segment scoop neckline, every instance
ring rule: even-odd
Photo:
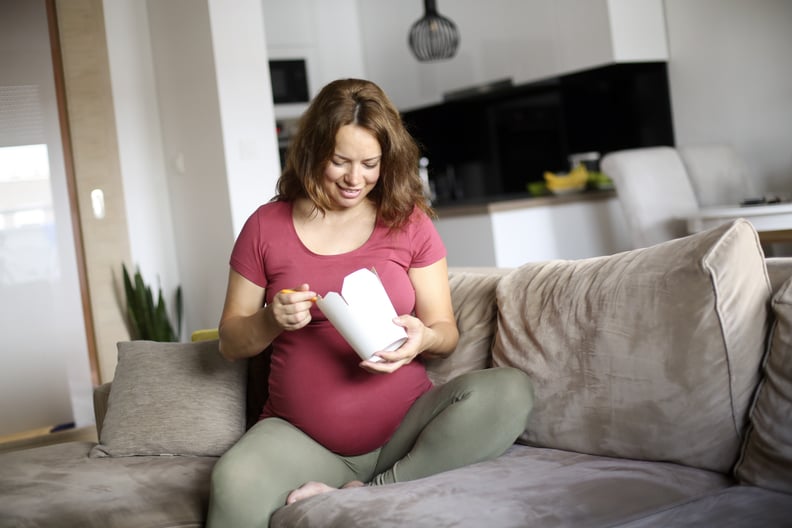
[[[358,247],[347,252],[331,254],[324,254],[318,253],[309,248],[298,234],[295,224],[294,211],[295,201],[292,201],[287,203],[289,204],[289,227],[293,235],[298,242],[302,249],[312,256],[322,258],[330,258],[350,255],[360,251],[367,246],[372,240],[379,227],[379,220],[375,219],[374,227],[369,235],[363,243]]]

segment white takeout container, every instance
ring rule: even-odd
[[[397,349],[408,339],[404,328],[395,324],[392,320],[398,315],[378,276],[371,270],[363,268],[344,277],[341,293],[330,292],[316,300],[317,306],[363,360],[380,361],[379,357],[372,357],[377,351],[392,351]]]

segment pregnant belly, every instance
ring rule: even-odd
[[[383,445],[392,435],[414,401],[431,387],[423,365],[415,361],[390,374],[372,374],[358,366],[361,360],[333,328],[317,328],[300,336],[299,343],[293,343],[294,336],[283,335],[274,345],[269,385],[269,398],[262,416],[276,416],[288,420],[331,451],[348,456],[367,453]]]

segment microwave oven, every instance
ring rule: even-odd
[[[308,82],[306,70],[306,63],[304,59],[287,59],[283,60],[270,60],[269,64],[271,84],[274,104],[300,103],[309,102],[309,97]]]

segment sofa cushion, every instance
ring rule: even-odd
[[[187,343],[163,343],[147,341],[122,342],[118,344],[118,362],[108,401],[108,407],[99,436],[100,442],[91,452],[91,457],[112,456],[159,455],[221,456],[245,431],[245,418],[246,362],[228,362],[219,353],[217,340]]]
[[[456,349],[449,357],[438,359],[430,359],[425,361],[428,375],[435,385],[440,385],[461,374],[471,371],[488,367],[490,362],[490,351],[496,324],[495,289],[502,275],[506,275],[506,270],[481,273],[467,271],[449,273],[449,283],[451,290],[452,303],[460,336]]]
[[[756,384],[768,326],[770,287],[758,238],[751,224],[742,219],[706,232],[615,255],[574,261],[555,261],[525,265],[503,278],[497,288],[499,324],[493,349],[494,364],[515,366],[530,374],[536,391],[534,409],[521,441],[535,445],[609,456],[672,461],[695,467],[728,472],[737,459],[749,405]]]
[[[792,494],[792,408],[792,279],[789,279],[773,298],[772,308],[776,318],[770,338],[770,345],[763,369],[764,376],[757,394],[757,398],[750,412],[750,425],[741,460],[736,467],[736,475],[743,482]]]
[[[751,486],[731,486],[673,507],[664,509],[652,515],[641,516],[633,521],[616,525],[620,528],[655,528],[659,527],[690,528],[712,527],[723,528],[789,528],[792,517],[792,499],[789,495]]]
[[[392,528],[411,527],[500,528],[549,527],[613,527],[624,521],[725,488],[731,481],[725,475],[672,464],[608,458],[517,445],[498,458],[409,482],[342,490],[313,497],[279,509],[272,515],[271,528]]]
[[[124,528],[165,527],[196,528],[204,526],[209,494],[210,475],[217,457],[142,457],[90,458],[86,455],[94,444],[87,442],[70,442],[0,455],[0,527],[49,528]]]

